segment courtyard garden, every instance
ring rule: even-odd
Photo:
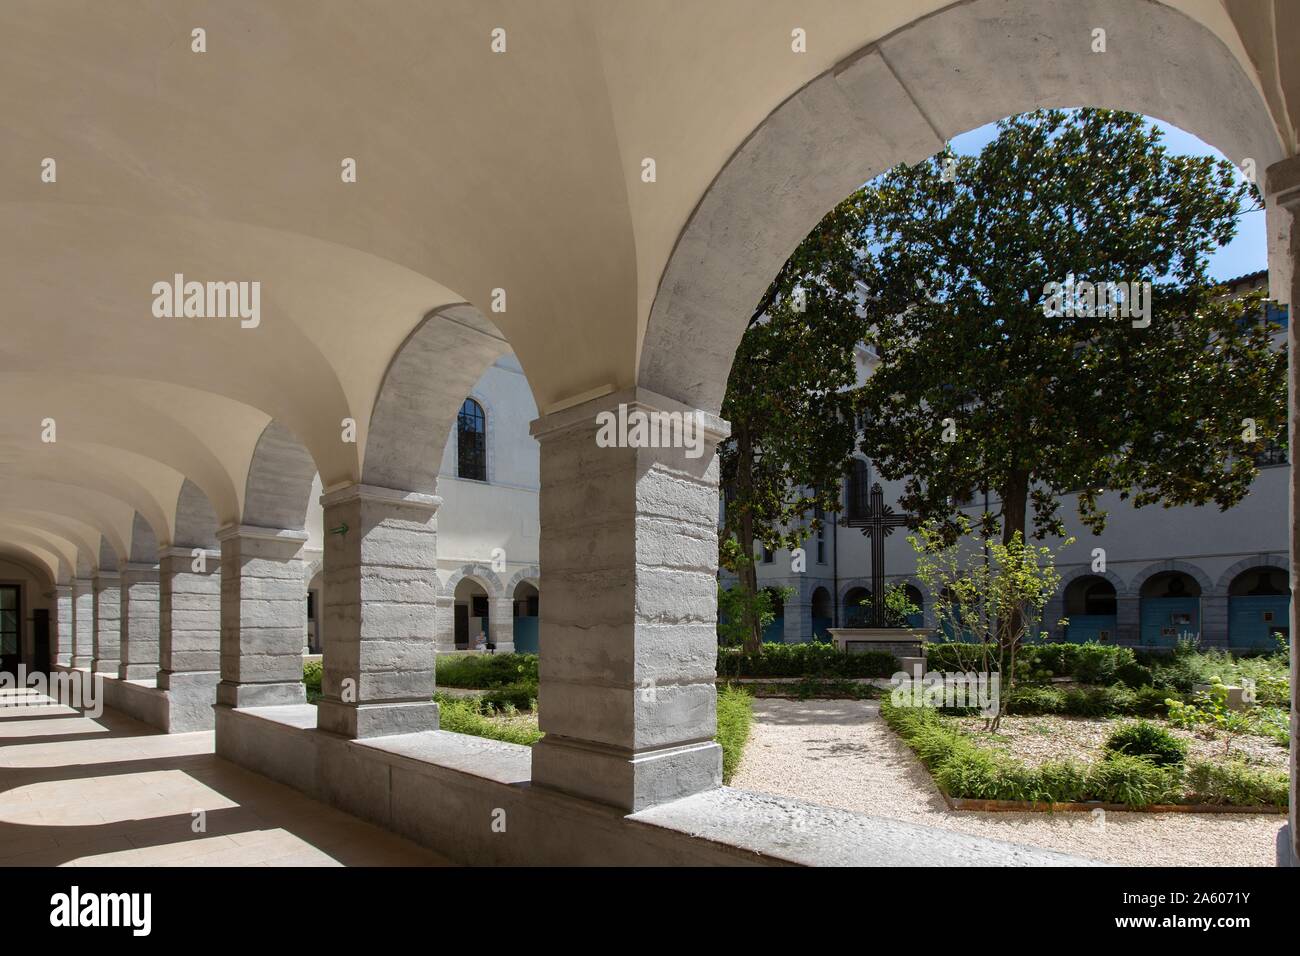
[[[1237,658],[1226,651],[1180,647],[1167,654],[1137,656],[1130,648],[1097,644],[1030,644],[1019,649],[1016,687],[1002,697],[1000,719],[996,722],[972,708],[948,706],[940,698],[916,707],[914,699],[882,699],[880,715],[926,765],[939,789],[959,808],[989,809],[1002,801],[1027,809],[1045,809],[1054,804],[1100,803],[1139,809],[1157,806],[1284,809],[1288,798],[1289,665],[1285,653]],[[961,646],[939,644],[930,649],[930,671],[961,671]],[[968,801],[994,801],[992,807]]]
[[[438,702],[442,730],[530,746],[542,738],[537,711],[538,685],[538,656],[534,654],[500,654],[454,653],[438,655],[436,666],[436,691],[433,699]],[[728,782],[739,764],[752,722],[752,696],[744,687],[719,687],[717,707],[717,740],[723,750],[723,782]],[[304,682],[309,703],[315,703],[321,697],[321,663],[309,660],[304,666]]]

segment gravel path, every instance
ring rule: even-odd
[[[949,811],[926,771],[908,749],[878,717],[879,703],[871,701],[756,699],[755,721],[742,763],[730,785],[886,817],[1071,853],[1121,865],[1192,865],[1275,866],[1275,836],[1286,820],[1282,815],[1264,815],[1107,812],[1101,821],[1086,813],[983,813]]]

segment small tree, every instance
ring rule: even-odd
[[[725,589],[719,584],[718,595],[718,619],[717,630],[722,646],[730,647],[743,645],[752,652],[752,636],[756,633],[761,635],[768,624],[775,620],[775,605],[778,598],[783,602],[794,592],[788,588],[763,588],[752,592],[742,583]]]
[[[883,597],[883,618],[885,627],[903,628],[908,626],[908,618],[919,612],[920,608],[911,601],[907,594],[906,586],[900,583],[885,589]],[[875,597],[869,596],[858,603],[870,612],[874,611]]]
[[[921,526],[908,540],[917,554],[917,575],[936,596],[934,607],[938,620],[949,625],[960,646],[963,631],[971,636],[969,656],[961,665],[972,670],[976,665],[987,674],[997,669],[1005,686],[1001,689],[998,709],[987,729],[996,730],[1004,710],[1001,701],[1009,699],[1014,689],[1015,655],[1024,638],[1036,632],[1047,604],[1060,585],[1061,577],[1055,566],[1055,555],[1050,547],[1027,545],[1018,531],[1007,544],[993,537],[988,529],[977,529],[964,515],[957,518],[960,536],[953,542],[948,529],[932,522]],[[1065,541],[1061,547],[1074,543],[1072,538]]]

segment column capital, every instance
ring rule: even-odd
[[[56,583],[51,590],[43,595],[48,598],[64,596],[68,596],[72,594],[73,588],[71,582],[67,583]]]
[[[120,574],[124,576],[128,575],[135,576],[146,574],[156,574],[160,571],[158,563],[134,562],[128,562],[121,567]]]
[[[641,387],[633,387],[592,398],[575,405],[560,408],[541,416],[530,424],[530,434],[540,442],[558,434],[584,429],[594,431],[602,427],[597,419],[603,412],[616,415],[622,432],[634,413],[645,415],[679,415],[684,435],[687,419],[692,422],[691,428],[701,428],[706,441],[713,445],[730,436],[730,423],[714,414]],[[657,441],[660,429],[650,429],[651,442]],[[643,447],[661,447],[653,443]]]
[[[196,550],[204,554],[208,559],[219,560],[221,553],[219,549],[197,548],[189,548],[182,546],[173,546],[159,550],[159,559],[171,558],[192,559]]]
[[[1295,156],[1270,165],[1265,172],[1265,193],[1268,198],[1273,199],[1284,208],[1293,209],[1300,204],[1300,156]]]
[[[252,539],[291,542],[304,542],[308,540],[308,534],[305,530],[281,529],[250,525],[240,525],[230,524],[219,529],[216,536],[218,541],[222,542],[236,538],[248,538]]]
[[[115,570],[113,571],[97,571],[91,580],[96,587],[100,587],[102,581],[102,586],[105,587],[120,583],[121,573]]]
[[[404,506],[426,511],[436,511],[441,506],[443,499],[436,495],[360,483],[348,483],[323,493],[319,500],[322,507],[328,507],[356,500],[378,503],[395,506]]]

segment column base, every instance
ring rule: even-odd
[[[344,703],[336,700],[322,699],[318,704],[317,729],[354,739],[358,739],[439,730],[439,709],[437,703],[430,701],[392,702],[365,704]]]
[[[119,679],[131,681],[155,680],[158,673],[158,666],[157,662],[146,664],[133,664],[123,665],[119,667],[118,675]]]
[[[94,660],[88,656],[73,656],[68,666],[73,669],[84,670],[89,670]]]
[[[301,681],[277,683],[237,683],[221,680],[216,686],[216,703],[234,708],[293,705],[306,703],[305,689]]]
[[[634,812],[720,786],[722,770],[722,749],[716,742],[711,740],[637,753],[622,749],[548,734],[534,745],[532,757],[532,783]]]
[[[55,666],[66,667],[76,666],[73,663],[73,657],[69,654],[59,654],[55,660]]]
[[[164,729],[170,733],[182,733],[213,729],[217,687],[221,677],[217,671],[177,672],[159,670],[157,674],[157,687],[167,698],[167,725]]]
[[[90,663],[92,674],[114,678],[118,677],[121,667],[121,662],[116,660],[97,660]]]

